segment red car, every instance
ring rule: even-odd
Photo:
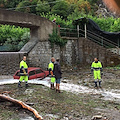
[[[33,67],[29,67],[28,70],[28,74],[29,80],[39,78],[43,79],[44,78],[49,75],[49,71],[45,71],[40,68]],[[14,79],[19,79],[20,77],[20,70],[16,71],[16,72],[13,76]]]

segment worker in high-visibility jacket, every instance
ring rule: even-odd
[[[56,58],[52,57],[50,62],[48,66],[49,74],[50,78],[51,76],[50,87],[52,89],[54,89],[55,78],[54,73],[54,65],[55,59]]]
[[[102,69],[102,65],[100,61],[98,61],[98,58],[94,58],[94,61],[91,66],[91,72],[94,72],[94,76],[95,88],[98,88],[97,82],[99,82],[99,87],[101,87],[101,75],[103,74]]]
[[[24,79],[25,83],[25,87],[28,87],[28,66],[26,62],[26,56],[23,56],[23,59],[20,63],[20,77],[18,85],[18,87],[21,87],[21,83]]]

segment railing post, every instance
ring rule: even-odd
[[[118,39],[118,49],[119,47],[119,37]]]
[[[86,23],[85,24],[85,38],[87,38],[87,34]]]
[[[78,39],[79,37],[79,25],[77,25],[77,29]]]

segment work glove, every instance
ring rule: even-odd
[[[25,76],[27,76],[28,75],[25,70],[24,68],[22,69]]]
[[[51,75],[52,77],[53,75],[53,71],[50,71]]]

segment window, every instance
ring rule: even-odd
[[[40,69],[37,69],[36,71],[36,75],[37,74],[44,72]]]
[[[35,75],[35,71],[30,71],[29,74],[29,76]]]
[[[17,71],[16,76],[20,76],[20,72],[18,72]]]

